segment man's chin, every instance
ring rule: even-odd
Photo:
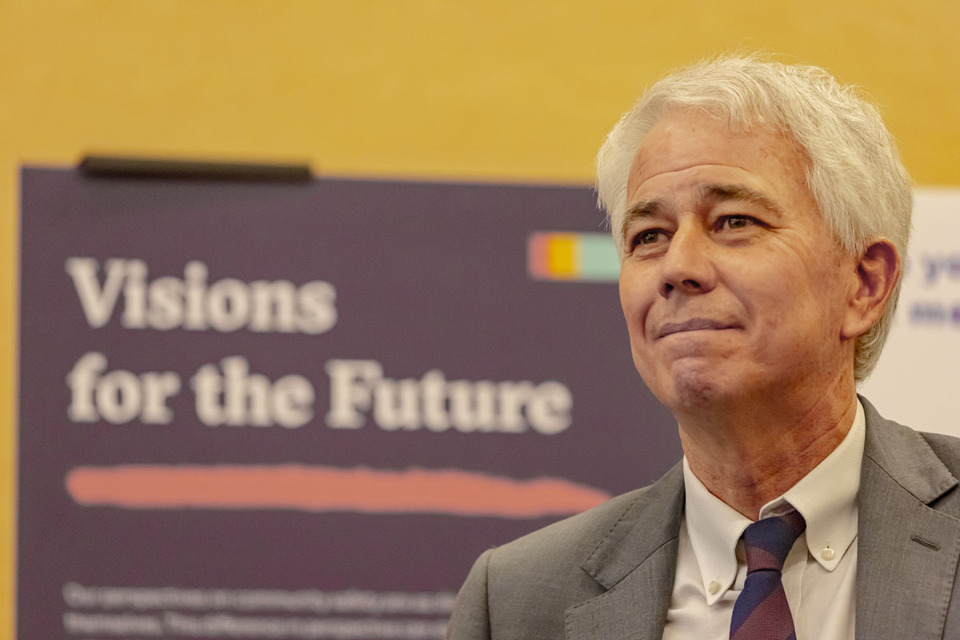
[[[687,411],[699,408],[715,408],[731,402],[743,394],[743,385],[736,384],[732,377],[723,373],[723,367],[715,363],[702,363],[685,362],[675,364],[670,373],[669,379],[658,385],[658,389],[650,388],[662,404],[672,411]]]

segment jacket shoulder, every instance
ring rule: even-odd
[[[864,466],[861,481],[861,501],[874,497],[882,497],[884,491],[904,490],[922,503],[957,516],[960,512],[960,503],[957,478],[960,473],[960,439],[950,436],[921,432],[881,416],[871,404],[861,397],[866,416],[867,428],[864,456],[865,464],[868,460],[873,464]]]
[[[535,571],[540,574],[551,571],[584,573],[581,566],[609,546],[617,547],[619,542],[631,533],[650,527],[652,519],[660,517],[664,507],[679,514],[682,506],[682,470],[678,464],[654,484],[615,497],[593,508],[555,523],[526,535],[491,551],[491,569],[501,570],[507,573]]]
[[[641,545],[628,544],[632,535],[639,535],[660,513],[655,507],[666,502],[676,502],[677,493],[682,497],[682,475],[678,466],[655,484],[616,497],[592,509],[549,525],[506,544],[489,550],[478,559],[459,594],[448,631],[449,639],[512,638],[553,640],[563,636],[564,610],[600,594],[609,588],[600,572],[593,571],[593,564],[610,564],[610,556]]]
[[[920,432],[920,434],[937,456],[944,464],[955,476],[960,474],[960,438],[948,435],[938,433]]]
[[[584,557],[615,524],[623,518],[648,491],[650,487],[645,487],[612,498],[593,508],[543,527],[497,548],[496,553],[510,554],[519,553],[526,556],[535,549],[542,549],[553,558],[558,551],[585,550]]]

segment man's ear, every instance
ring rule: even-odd
[[[895,288],[901,272],[901,263],[896,247],[887,238],[881,238],[869,245],[860,258],[857,267],[858,287],[849,300],[842,332],[843,338],[854,338],[866,332],[881,316]]]

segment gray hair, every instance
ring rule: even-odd
[[[684,68],[655,83],[616,124],[598,153],[597,186],[599,204],[606,212],[618,251],[624,255],[623,232],[629,170],[644,136],[667,111],[679,108],[698,108],[727,121],[733,131],[749,130],[756,126],[773,126],[783,131],[798,143],[807,156],[806,182],[839,246],[854,255],[861,255],[873,241],[884,236],[893,242],[901,256],[906,256],[913,202],[910,179],[900,160],[895,142],[883,123],[877,108],[861,99],[853,87],[840,85],[831,75],[819,67],[782,64],[753,57],[725,56]],[[857,338],[854,367],[856,380],[864,380],[875,366],[892,323],[900,286],[899,281],[882,316],[867,332]]]

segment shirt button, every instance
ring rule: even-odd
[[[717,580],[714,580],[709,583],[708,590],[711,595],[715,595],[719,592],[721,585]]]
[[[835,553],[833,549],[827,547],[822,550],[821,554],[821,558],[825,561],[830,561],[834,559]]]

